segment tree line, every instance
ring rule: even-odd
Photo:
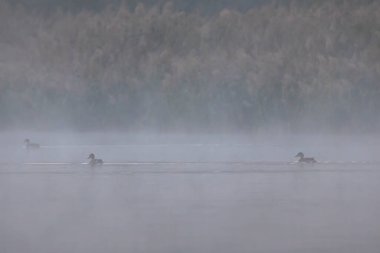
[[[139,4],[133,9],[123,3],[99,11],[83,10],[76,12],[56,11],[42,14],[21,6],[0,3],[0,128],[25,127],[44,129],[54,129],[67,127],[81,129],[95,129],[110,128],[131,130],[196,131],[252,131],[271,128],[289,131],[376,131],[380,125],[378,113],[380,106],[380,15],[380,3],[375,1],[348,1],[325,1],[307,4],[296,1],[281,5],[272,3],[241,11],[226,9],[211,15],[204,15],[198,11],[182,12],[170,3],[146,6]]]

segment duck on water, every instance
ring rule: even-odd
[[[24,140],[24,144],[26,149],[36,149],[40,148],[40,145],[36,143],[32,143],[28,138]]]
[[[89,158],[90,160],[88,164],[92,167],[99,165],[102,165],[103,164],[103,160],[101,159],[96,159],[94,154],[92,153],[88,156],[88,160]]]
[[[298,162],[301,163],[317,163],[317,161],[312,157],[304,157],[304,154],[301,152],[300,152],[294,157],[298,157],[299,158]]]

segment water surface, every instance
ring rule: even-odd
[[[342,139],[309,140],[290,137],[273,139],[221,138],[201,138],[187,139],[183,137],[159,138],[108,137],[104,135],[97,135],[97,141],[87,136],[64,135],[40,136],[42,149],[34,151],[23,150],[20,143],[12,143],[9,134],[1,140],[9,145],[2,148],[0,171],[0,252],[9,253],[44,252],[89,252],[93,253],[112,252],[219,252],[345,252],[376,252],[380,247],[380,220],[377,213],[380,208],[380,171],[377,160],[378,144],[374,138],[352,140]],[[293,163],[293,156],[302,147],[322,162],[312,166],[303,166]],[[103,167],[91,168],[84,164],[89,151],[97,154],[107,162]]]

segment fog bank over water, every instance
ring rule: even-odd
[[[366,166],[380,163],[380,140],[379,135],[295,135],[275,134],[267,135],[209,134],[131,134],[112,132],[105,132],[67,133],[16,132],[0,133],[0,151],[2,155],[0,159],[0,164],[12,164],[21,165],[25,163],[66,163],[76,165],[88,162],[87,158],[90,153],[94,153],[107,163],[150,162],[174,162],[184,166],[188,163],[210,163],[216,166],[227,166],[231,163],[248,163],[247,166],[262,162],[271,164],[286,165],[296,160],[295,155],[301,151],[307,156],[312,156],[319,162],[323,164],[340,164],[344,167],[362,163]],[[25,138],[29,138],[33,142],[40,144],[40,148],[36,150],[28,150],[23,147]]]
[[[335,253],[374,253],[380,247],[379,236],[380,221],[378,217],[380,184],[379,156],[380,136],[284,135],[277,136],[209,135],[130,135],[110,132],[58,134],[29,132],[0,134],[0,251],[6,253],[52,252],[95,253],[156,252],[161,253],[174,252],[226,253],[235,252],[250,253],[254,252]],[[315,158],[320,162],[312,165],[292,163],[295,154],[300,151]],[[91,167],[86,163],[89,152],[93,152],[100,158],[105,159],[102,167]],[[20,147],[25,136],[41,144],[40,150],[28,150]]]
[[[186,252],[209,253],[279,253],[375,253],[380,247],[380,197],[380,1],[370,0],[273,1],[245,0],[177,0],[171,3],[161,0],[0,0],[0,253],[126,253],[175,253]],[[302,151],[307,158],[300,162],[294,155]],[[88,160],[91,153],[101,160]],[[35,144],[25,145],[25,138]]]
[[[316,1],[317,3],[295,1],[291,4],[263,4],[240,11],[226,5],[226,9],[206,14],[190,9],[185,12],[170,4],[139,4],[133,9],[127,4],[94,10],[81,8],[74,12],[53,10],[44,14],[26,7],[11,5],[4,1],[0,1],[0,129],[49,130],[99,130],[110,129],[134,131],[183,132],[251,132],[267,130],[290,132],[345,132],[366,133],[379,131],[380,87],[380,47],[380,3],[376,1]]]

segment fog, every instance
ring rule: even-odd
[[[380,173],[319,173],[307,172],[303,173],[211,174],[155,174],[139,173],[128,175],[120,173],[102,174],[75,171],[68,173],[42,173],[0,176],[1,188],[0,243],[2,252],[105,252],[212,252],[322,252],[376,252],[379,247],[379,220],[377,215],[380,204],[378,198]]]
[[[55,133],[49,132],[32,132],[8,132],[0,134],[2,151],[1,162],[5,163],[44,162],[66,162],[76,164],[85,163],[89,153],[94,153],[100,156],[108,162],[143,162],[147,161],[160,162],[248,162],[292,162],[296,153],[302,151],[308,156],[314,156],[320,162],[375,162],[379,162],[379,152],[380,140],[378,135],[359,135],[295,134],[253,134],[247,135],[235,134],[161,134],[112,132],[108,131],[100,132],[84,132],[80,133],[66,132]],[[25,148],[23,142],[26,137],[42,146],[36,150],[29,150]]]
[[[174,4],[116,4],[96,10],[79,8],[75,11],[60,9],[43,12],[21,5],[17,6],[2,2],[0,8],[1,25],[0,30],[1,65],[0,72],[0,128],[7,130],[98,130],[180,132],[242,132],[246,133],[267,130],[295,133],[325,132],[330,133],[373,133],[379,130],[378,110],[380,106],[379,80],[380,66],[378,61],[379,49],[379,3],[375,1],[353,1],[286,2],[263,4],[240,10],[233,4],[226,4],[224,9],[206,14],[192,9],[183,12]]]
[[[253,252],[375,252],[379,246],[379,221],[377,215],[380,204],[378,197],[380,175],[379,164],[380,137],[375,135],[240,135],[130,134],[110,132],[92,133],[56,133],[14,132],[0,135],[1,147],[0,174],[0,252],[117,252]],[[293,157],[299,150],[318,159],[318,164],[298,164]],[[86,157],[92,152],[105,161],[100,167],[89,167]],[[40,149],[30,150],[23,148],[23,139],[27,137],[40,144]]]
[[[337,0],[331,1],[193,1],[120,1],[0,0],[0,253],[55,252],[91,253],[104,252],[174,252],[289,252],[374,253],[380,246],[380,222],[378,218],[380,185],[380,87],[378,82],[380,75],[380,3],[376,1]],[[299,162],[295,156],[299,151],[316,160],[313,164]],[[90,153],[103,161],[102,165],[90,166]],[[25,138],[36,144],[26,145]]]

